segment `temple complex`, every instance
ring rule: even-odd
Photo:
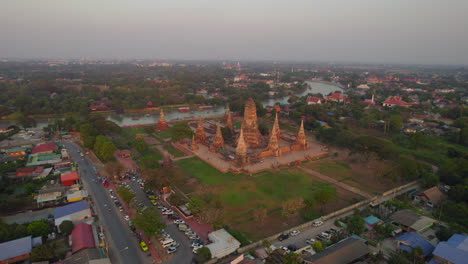
[[[228,105],[226,108],[226,113],[223,119],[226,123],[222,124],[217,122],[207,121],[205,124],[201,118],[195,123],[190,124],[195,131],[192,141],[188,141],[187,146],[193,153],[213,166],[224,172],[230,171],[236,173],[256,172],[284,165],[300,163],[303,160],[320,158],[329,153],[324,147],[314,143],[311,148],[304,128],[304,122],[302,121],[296,134],[282,133],[279,124],[279,118],[278,113],[275,117],[271,131],[269,135],[263,136],[259,130],[255,102],[250,98],[245,105],[243,121],[239,130],[234,129],[232,116]],[[230,128],[233,134],[233,139],[223,138],[222,126]]]
[[[172,166],[172,160],[167,150],[164,150],[163,155],[163,162],[162,167],[165,168],[171,168]]]
[[[160,112],[160,116],[159,120],[156,125],[156,130],[165,130],[169,129],[169,126],[166,120],[165,119],[165,115],[163,110],[161,107]]]
[[[254,100],[251,98],[249,98],[245,106],[244,115],[244,119],[242,124],[244,132],[245,140],[249,146],[249,147],[253,148],[258,147],[262,145],[262,136],[259,130],[258,125],[258,120],[256,110],[256,106]]]

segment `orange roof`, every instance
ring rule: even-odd
[[[79,174],[76,172],[72,172],[70,173],[61,175],[61,180],[62,182],[67,181],[71,181],[78,180],[79,178]]]

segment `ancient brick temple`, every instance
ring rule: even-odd
[[[244,130],[242,126],[240,132],[236,149],[236,158],[238,165],[242,165],[241,166],[247,163],[248,163],[247,150],[247,145],[244,136]]]
[[[198,146],[195,139],[195,135],[193,135],[192,138],[190,145],[190,149],[192,150],[196,150],[200,148]]]
[[[217,125],[216,133],[213,139],[213,141],[210,147],[210,150],[216,152],[220,150],[218,149],[224,148],[224,141],[219,123]]]
[[[281,130],[280,132],[278,117],[278,113],[276,113],[274,123],[273,128],[275,131],[277,138],[280,139],[281,135]]]
[[[295,144],[297,145],[303,150],[308,148],[308,142],[305,133],[304,129],[303,120],[301,122],[300,128],[297,135]]]
[[[226,127],[227,127],[232,131],[230,132],[234,132],[233,122],[231,113],[230,111],[229,104],[227,104],[226,107],[225,119],[226,123]]]
[[[169,129],[169,126],[166,120],[165,119],[165,115],[163,110],[161,107],[160,112],[160,116],[159,120],[156,125],[156,130],[165,130]]]
[[[262,145],[262,136],[259,130],[258,125],[258,120],[256,110],[256,106],[254,100],[250,97],[245,106],[244,113],[244,120],[242,124],[243,128],[243,131],[246,143],[251,147],[257,147]]]
[[[165,150],[163,154],[163,162],[162,167],[165,168],[171,168],[172,166],[172,160],[167,150]]]
[[[267,148],[267,152],[268,151],[272,152],[274,156],[279,156],[281,155],[280,151],[279,138],[278,133],[280,133],[276,131],[279,131],[279,125],[275,122],[271,132],[270,137],[269,143]]]
[[[195,142],[197,143],[206,144],[207,142],[207,134],[206,136],[205,130],[203,124],[202,118],[200,116],[198,123],[197,128],[195,132]]]

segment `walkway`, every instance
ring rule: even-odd
[[[322,174],[316,171],[300,166],[297,167],[307,173],[317,177],[323,180],[334,184],[344,189],[357,194],[363,197],[369,198],[373,197],[373,196],[358,189],[342,182],[340,182],[332,178]]]

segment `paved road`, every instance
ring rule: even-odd
[[[329,230],[331,228],[339,229],[333,223],[333,221],[325,221],[324,224],[318,227],[313,227],[302,231],[299,235],[292,237],[291,236],[287,239],[282,241],[275,240],[273,244],[274,246],[278,247],[282,246],[295,245],[298,249],[302,248],[306,246],[305,240],[311,238],[316,239],[315,237],[322,232],[325,231]]]
[[[190,264],[193,256],[191,245],[191,243],[184,233],[178,230],[176,225],[166,217],[160,214],[163,219],[164,219],[167,226],[165,227],[166,232],[170,234],[172,238],[180,244],[176,252],[172,254],[170,259],[163,263],[174,264]],[[136,182],[131,181],[128,183],[130,187],[136,194],[136,199],[141,202],[146,206],[150,207],[154,207],[146,196],[144,192],[141,190]],[[159,214],[161,212],[158,210]]]
[[[111,199],[102,184],[93,182],[96,177],[94,172],[92,163],[86,158],[82,158],[77,151],[81,149],[73,143],[69,142],[64,143],[72,159],[78,163],[82,182],[90,195],[94,201],[94,207],[97,211],[100,222],[102,222],[107,240],[110,244],[109,249],[109,253],[112,263],[120,263],[124,264],[133,263],[152,263],[152,258],[144,254],[141,250],[135,237],[132,236],[130,229]],[[110,212],[107,207],[111,208]]]

